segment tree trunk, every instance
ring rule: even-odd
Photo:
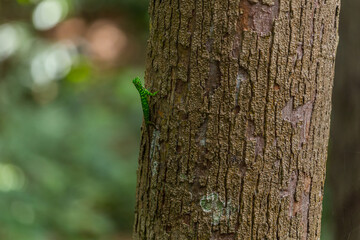
[[[134,239],[320,239],[322,201],[328,141],[335,56],[338,39],[339,0],[194,0],[155,0],[150,2],[150,38],[148,48],[146,77],[147,87],[152,91],[160,90],[157,96],[150,99],[151,119],[159,128],[150,127],[149,134],[143,127],[138,173],[136,215],[134,230]]]
[[[360,163],[360,76],[360,49],[359,45],[360,39],[360,30],[359,26],[360,18],[359,12],[360,6],[360,1],[344,1],[342,9],[342,19],[340,27],[340,32],[342,37],[339,47],[339,52],[337,70],[335,79],[337,79],[334,92],[334,109],[330,158],[329,177],[329,181],[332,192],[331,197],[333,204],[333,208],[329,211],[335,214],[334,219],[336,227],[336,239],[356,240],[360,239],[360,179],[359,175]]]

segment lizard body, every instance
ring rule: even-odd
[[[158,93],[156,92],[152,93],[143,86],[139,77],[136,77],[133,81],[133,83],[138,91],[140,95],[143,112],[145,122],[148,127],[149,124],[155,126],[155,128],[156,128],[155,124],[150,121],[150,112],[148,100],[148,96],[154,96]]]

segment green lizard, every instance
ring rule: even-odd
[[[153,125],[156,129],[156,125],[152,122],[150,120],[150,111],[148,101],[148,96],[154,96],[158,93],[156,92],[152,93],[143,86],[139,77],[136,77],[133,81],[133,83],[138,91],[140,95],[143,112],[144,118],[146,125],[146,126],[151,125]]]

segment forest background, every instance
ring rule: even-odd
[[[136,174],[142,118],[139,96],[131,81],[136,75],[143,78],[149,25],[146,0],[17,0],[0,0],[0,214],[0,240],[92,239],[111,240],[125,240],[130,239],[134,217]],[[327,177],[323,207],[322,240],[352,239],[360,233],[360,34],[360,3],[356,0],[343,0],[340,23],[340,41],[337,59]]]

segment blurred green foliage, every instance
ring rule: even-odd
[[[18,4],[14,1],[3,1],[1,7],[6,14],[0,18],[0,37],[5,45],[0,50],[0,228],[0,240],[85,239],[125,239],[122,233],[131,231],[133,222],[136,181],[136,173],[142,115],[138,93],[131,83],[133,77],[143,75],[142,61],[128,60],[134,64],[126,64],[126,57],[138,54],[137,59],[144,59],[142,50],[126,55],[119,50],[119,56],[115,59],[110,59],[105,65],[100,60],[96,60],[80,45],[66,43],[62,45],[63,39],[57,39],[56,30],[61,23],[71,18],[83,19],[90,25],[99,18],[106,18],[108,22],[117,26],[126,25],[123,31],[127,37],[126,26],[130,23],[141,27],[131,30],[140,36],[146,36],[147,22],[147,1],[114,0],[110,1],[80,0],[66,1],[69,10],[54,27],[44,30],[35,29],[33,12],[44,1],[26,0],[18,0]],[[138,39],[138,46],[145,46],[145,37]],[[83,33],[83,41],[92,41]],[[93,15],[90,20],[86,15]]]

